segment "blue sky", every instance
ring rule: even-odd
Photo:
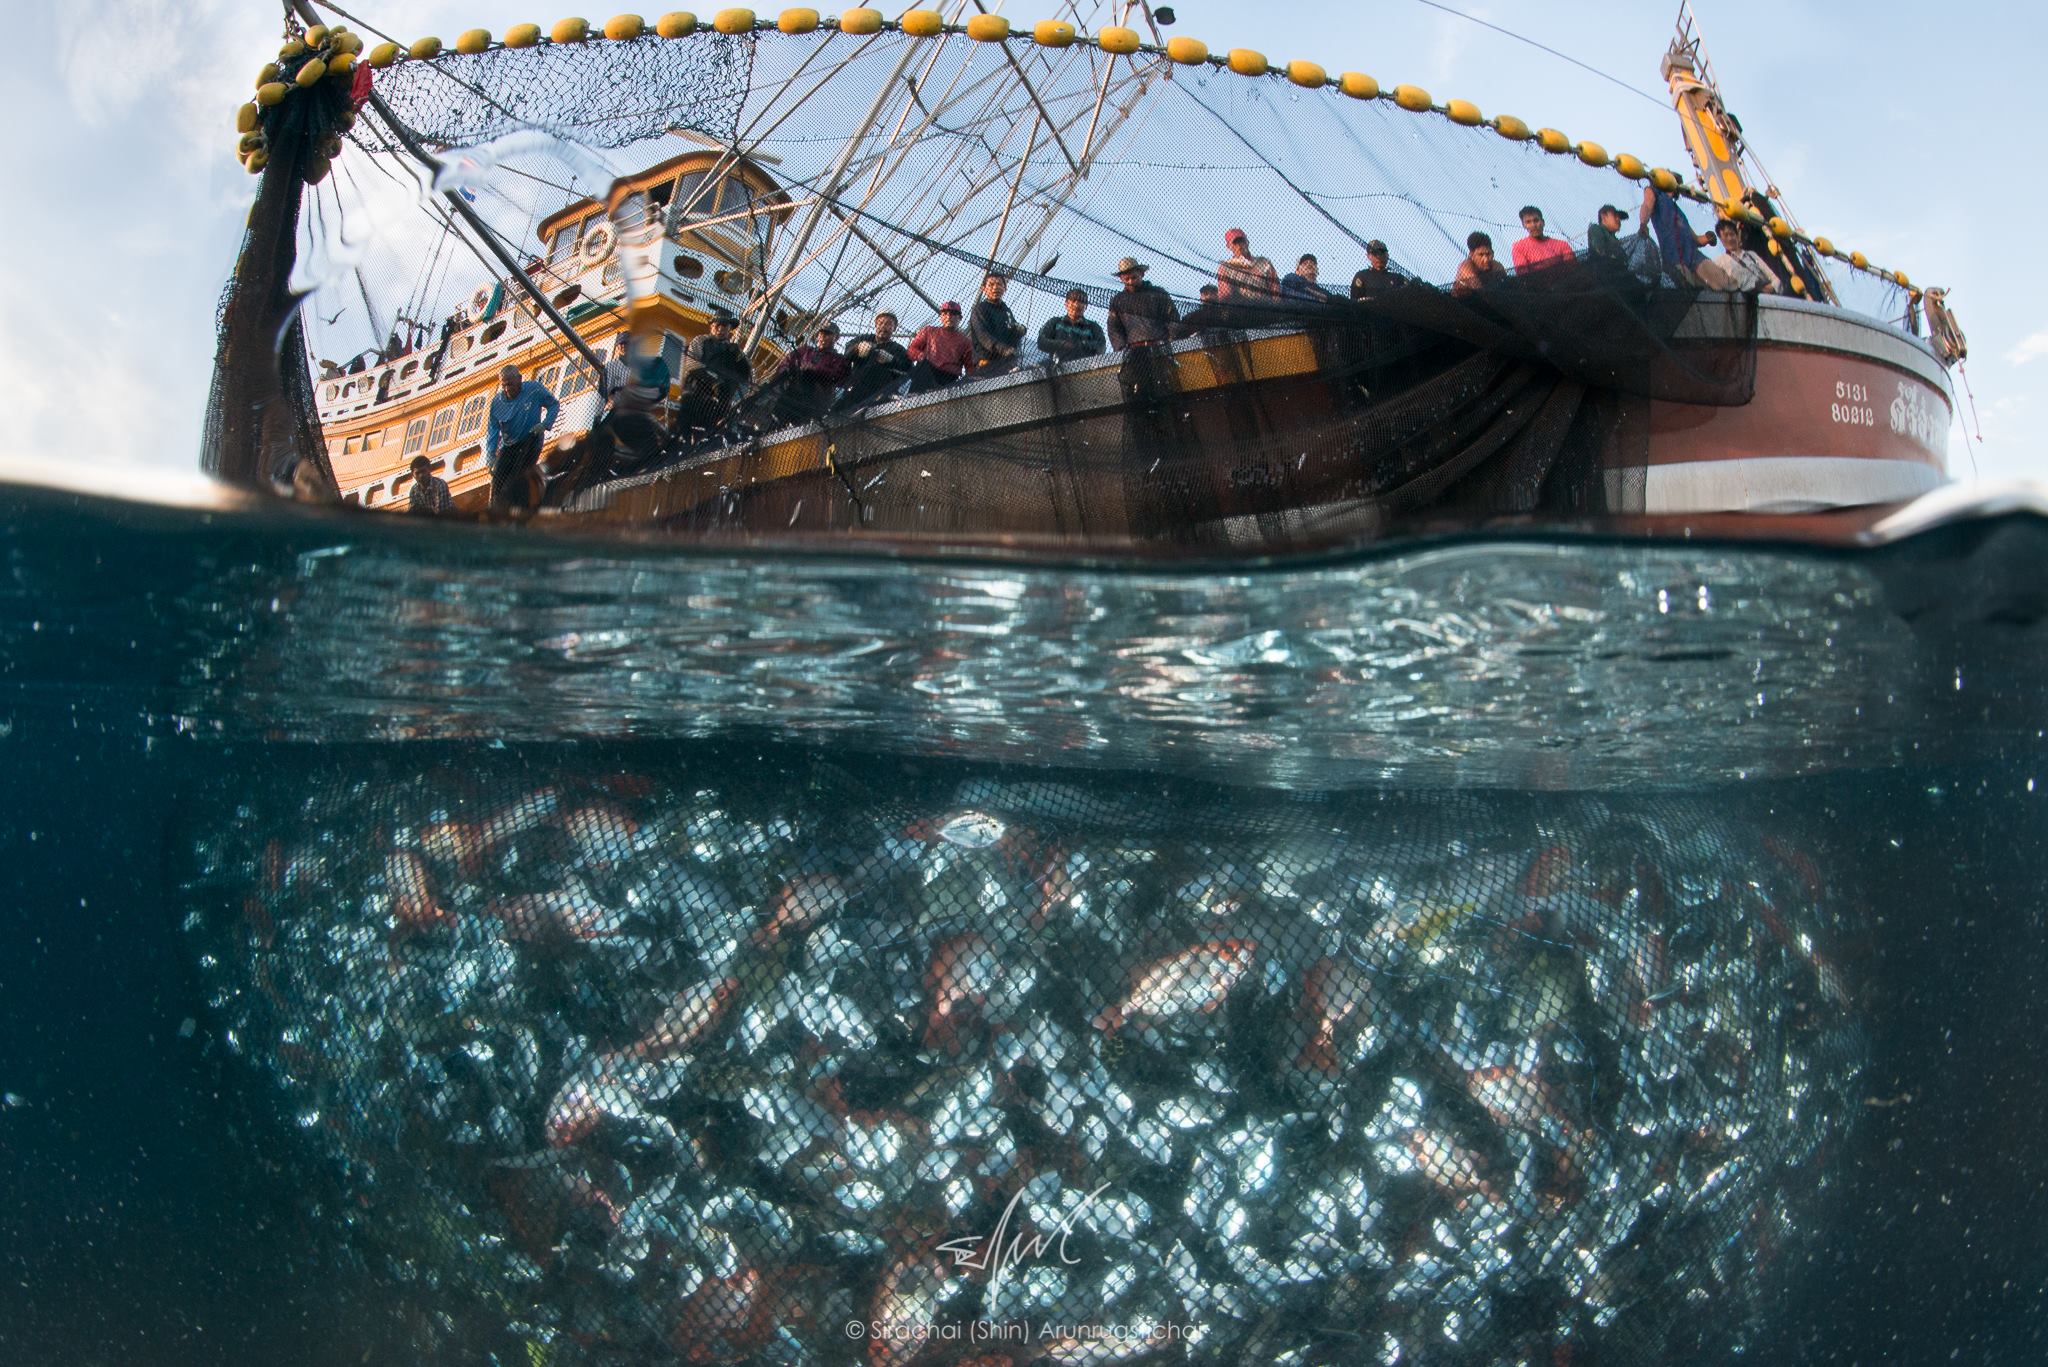
[[[108,470],[108,477],[193,468],[210,373],[214,312],[254,186],[231,157],[233,112],[280,38],[280,9],[270,0],[100,0],[81,6],[34,1],[9,27],[16,61],[0,92],[11,208],[0,220],[0,456]],[[1813,0],[1695,0],[1728,104],[1804,225],[1924,283],[1945,285],[1970,337],[1977,420],[1958,384],[1962,418],[1950,444],[1956,477],[2048,479],[2048,454],[2038,433],[2048,417],[2048,290],[2041,285],[2048,205],[2029,119],[2048,31],[2043,9],[2028,3],[1871,3],[1850,7]],[[1456,9],[1536,38],[1656,100],[1418,0],[1251,4],[1185,0],[1175,29],[1221,49],[1239,45],[1416,85],[1681,169],[1688,164],[1656,71],[1677,9],[1663,0],[1551,0],[1537,5],[1451,1]],[[357,11],[381,26],[414,37],[561,17],[520,0],[385,0]],[[1008,2],[997,7],[1019,23],[1055,14],[1062,6]]]

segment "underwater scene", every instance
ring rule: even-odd
[[[7,493],[0,732],[10,764],[0,1123],[0,1349],[30,1363],[775,1364],[2029,1362],[2043,1355],[2043,928],[2042,523],[2022,516],[1957,523],[1864,549],[1506,534],[1419,539],[1277,567],[1095,567],[986,556],[851,557],[762,545],[701,550],[266,508],[173,509],[17,489]]]

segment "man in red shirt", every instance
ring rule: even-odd
[[[917,394],[953,384],[962,376],[972,355],[972,340],[959,326],[962,313],[959,303],[948,301],[940,308],[940,324],[922,327],[909,344],[908,354],[914,363],[908,393]]]
[[[1574,251],[1566,241],[1546,237],[1544,215],[1537,206],[1529,205],[1520,210],[1520,219],[1527,235],[1514,243],[1511,252],[1515,274],[1521,276],[1542,268],[1574,260]]]

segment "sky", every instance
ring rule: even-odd
[[[195,469],[210,376],[216,307],[256,184],[233,159],[232,115],[281,38],[281,8],[271,0],[13,0],[9,37],[17,59],[0,91],[9,205],[0,226],[0,457],[123,479]],[[2027,114],[2048,40],[2048,9],[2026,0],[1961,0],[1945,5],[1880,0],[1849,8],[1824,0],[1696,0],[1695,10],[1727,104],[1803,225],[1925,284],[1944,286],[1972,345],[1949,457],[1956,478],[2048,480],[2048,294],[2041,265],[2048,201]],[[1657,72],[1678,9],[1674,0],[1547,0],[1539,5],[1415,0],[1276,0],[1262,5],[1185,0],[1173,29],[1220,49],[1251,46],[1278,63],[1298,57],[1459,98],[1682,170],[1689,166]],[[362,17],[407,37],[556,19],[524,0],[363,0]],[[1007,0],[997,8],[1022,25],[1065,8]],[[1486,27],[1517,31],[1583,66]]]

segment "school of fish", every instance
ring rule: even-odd
[[[347,1195],[332,1233],[386,1278],[448,1301],[447,1325],[487,1317],[553,1364],[650,1362],[1014,1367],[1029,1363],[1520,1364],[1718,1360],[1755,1342],[1792,1251],[1824,1226],[1827,1163],[1854,1117],[1864,1050],[1850,903],[1790,836],[1682,799],[1256,794],[1173,797],[1035,777],[847,773],[822,764],[763,784],[729,772],[522,776],[477,765],[350,781],[309,776],[289,801],[252,795],[193,841],[188,928],[218,1037],[253,1066]],[[956,1253],[1000,1225],[996,1257]]]

